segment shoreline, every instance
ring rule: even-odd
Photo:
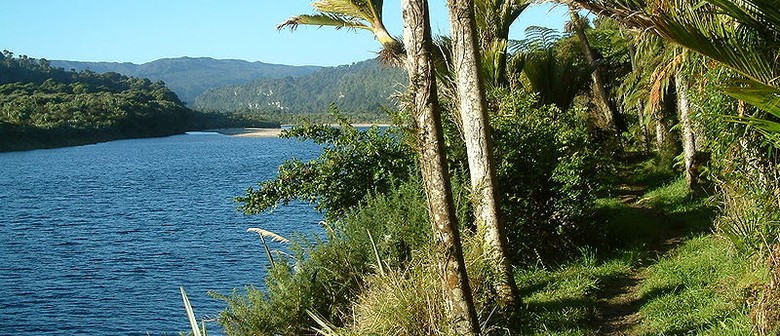
[[[240,137],[279,137],[282,130],[287,129],[293,125],[282,125],[282,128],[223,128],[203,130],[207,132],[215,132],[224,135]],[[361,128],[374,126],[383,127],[389,127],[393,125],[387,124],[356,123],[351,126]],[[330,124],[327,126],[338,127],[336,124]]]
[[[224,135],[240,137],[279,137],[279,136],[283,128],[220,128],[218,129],[211,129],[205,131],[219,133]]]

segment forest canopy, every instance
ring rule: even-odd
[[[188,109],[162,81],[153,82],[145,78],[128,77],[112,72],[100,74],[87,70],[77,72],[51,66],[47,59],[37,59],[24,56],[15,57],[11,51],[4,51],[0,59],[0,151],[17,150],[66,146],[127,138],[149,137],[172,135],[194,129],[217,127],[260,126],[279,126],[260,120],[249,120],[238,115],[200,113]]]

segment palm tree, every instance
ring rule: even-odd
[[[490,137],[486,96],[482,74],[480,72],[477,34],[473,0],[449,0],[448,3],[451,26],[453,71],[455,75],[457,94],[465,139],[475,215],[479,234],[484,234],[485,249],[493,272],[496,276],[494,283],[501,304],[506,307],[512,307],[517,301],[517,290],[508,256],[506,237],[502,231],[499,210],[492,145]]]
[[[507,50],[509,43],[509,31],[510,27],[530,4],[530,0],[473,0],[474,17],[477,31],[477,38],[485,84],[489,86],[508,86],[507,62],[508,56]]]
[[[724,89],[725,93],[767,112],[775,118],[780,118],[780,8],[775,0],[707,0],[702,3],[692,0],[562,0],[568,3],[575,2],[584,8],[603,15],[608,15],[629,26],[650,31],[668,40],[706,56],[743,75],[746,79],[737,85]],[[737,116],[730,119],[752,125],[767,138],[780,148],[780,124],[775,119]]]
[[[435,237],[440,249],[441,256],[439,264],[442,271],[445,302],[454,331],[461,335],[479,335],[479,326],[466,271],[452,197],[446,161],[433,60],[431,52],[432,42],[427,0],[401,0],[404,25],[404,41],[407,48],[406,66],[409,77],[409,88],[410,100],[408,108],[413,112],[417,128],[420,165]]]
[[[318,0],[311,5],[316,9],[317,14],[305,14],[294,16],[277,25],[277,30],[287,28],[294,30],[300,25],[329,26],[338,29],[361,29],[371,31],[383,48],[379,57],[388,64],[399,64],[403,53],[403,45],[391,35],[386,29],[382,18],[383,0]]]
[[[591,46],[585,32],[587,24],[584,18],[580,16],[575,6],[569,5],[569,11],[571,19],[569,23],[571,28],[575,33],[579,40],[586,58],[590,65],[591,69],[592,89],[597,106],[602,112],[606,127],[619,134],[627,130],[625,121],[609,97],[609,94],[600,65],[599,57]]]
[[[500,229],[497,199],[498,194],[494,185],[494,172],[490,139],[488,131],[484,84],[480,75],[487,74],[494,86],[506,80],[506,48],[510,25],[528,5],[525,0],[478,0],[452,7],[450,11],[459,9],[457,17],[466,17],[468,22],[459,25],[460,29],[453,29],[453,57],[443,58],[451,61],[444,68],[449,69],[447,76],[438,75],[444,79],[458,78],[458,97],[451,97],[462,102],[460,109],[454,109],[453,114],[463,117],[458,119],[467,148],[473,190],[475,197],[475,213],[480,231],[485,233],[484,240],[496,274],[496,286],[502,302],[508,306],[516,301],[516,289],[506,247],[507,241]],[[384,53],[397,60],[400,56],[398,42],[387,33],[381,18],[382,1],[338,0],[319,0],[312,5],[320,12],[316,15],[300,15],[289,19],[277,27],[294,29],[300,24],[368,29],[373,31],[385,50],[393,50]],[[477,47],[477,41],[487,41],[482,46],[489,57],[481,57]],[[462,35],[463,29],[468,29],[468,36]],[[492,70],[480,72],[480,68]],[[407,62],[407,71],[412,71]],[[456,90],[445,90],[452,93]]]

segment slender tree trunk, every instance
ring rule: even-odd
[[[646,123],[645,118],[643,111],[644,108],[641,102],[637,102],[636,107],[637,116],[640,129],[640,139],[642,150],[646,155],[650,152],[650,148],[649,131]]]
[[[687,90],[687,84],[679,72],[675,76],[675,85],[677,97],[677,104],[681,128],[681,132],[686,180],[689,189],[694,190],[698,183],[698,175],[696,171],[696,166],[695,162],[697,150],[696,145],[696,139],[694,133],[690,112]]]
[[[663,153],[667,145],[667,140],[670,136],[668,125],[666,121],[661,115],[656,118],[656,145],[659,155]]]
[[[494,282],[501,305],[512,306],[516,301],[517,291],[512,272],[512,267],[508,258],[506,237],[501,230],[497,189],[495,183],[495,171],[489,130],[487,106],[484,89],[484,82],[479,69],[479,60],[476,35],[476,26],[473,7],[473,0],[448,0],[450,15],[452,42],[453,71],[456,76],[456,86],[466,145],[472,192],[472,197],[478,233],[484,234],[485,249],[490,260],[490,265],[495,276]]]
[[[596,103],[602,111],[608,128],[610,128],[618,134],[627,130],[625,121],[609,98],[608,93],[599,64],[597,55],[591,46],[585,32],[585,27],[580,16],[577,12],[576,8],[571,5],[569,7],[570,18],[576,34],[579,40],[586,58],[593,70],[591,74],[593,92]]]
[[[440,261],[447,310],[452,322],[453,329],[460,335],[479,335],[479,325],[465,266],[459,234],[457,227],[444,150],[443,138],[434,71],[431,53],[432,42],[427,0],[401,0],[404,28],[404,40],[407,52],[406,65],[409,77],[411,100],[409,108],[413,112],[417,124],[420,165],[435,237],[442,254]]]
[[[637,111],[638,124],[640,128],[640,139],[642,150],[645,154],[648,154],[650,150],[649,145],[650,142],[649,137],[649,132],[645,121],[645,117],[643,111],[644,107],[640,100],[635,105],[636,113]],[[637,71],[636,58],[636,49],[632,41],[630,39],[628,42],[628,48],[632,71]]]

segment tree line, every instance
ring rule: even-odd
[[[100,74],[87,70],[78,72],[52,67],[47,60],[30,58],[23,55],[16,58],[11,51],[4,51],[0,60],[0,151],[66,146],[127,138],[163,136],[176,134],[195,129],[224,127],[263,126],[278,127],[278,123],[273,123],[254,117],[248,117],[238,114],[207,114],[193,111],[187,108],[162,81],[153,82],[145,78],[128,77],[112,72]]]
[[[198,96],[194,104],[194,108],[206,111],[241,111],[272,116],[290,122],[303,115],[312,116],[325,112],[332,103],[344,113],[356,116],[365,121],[373,121],[379,119],[388,120],[387,113],[383,112],[383,108],[395,109],[391,96],[401,91],[405,80],[402,72],[398,69],[383,67],[375,60],[368,60],[348,65],[326,68],[305,76],[257,80],[246,84],[230,85],[211,89]]]

